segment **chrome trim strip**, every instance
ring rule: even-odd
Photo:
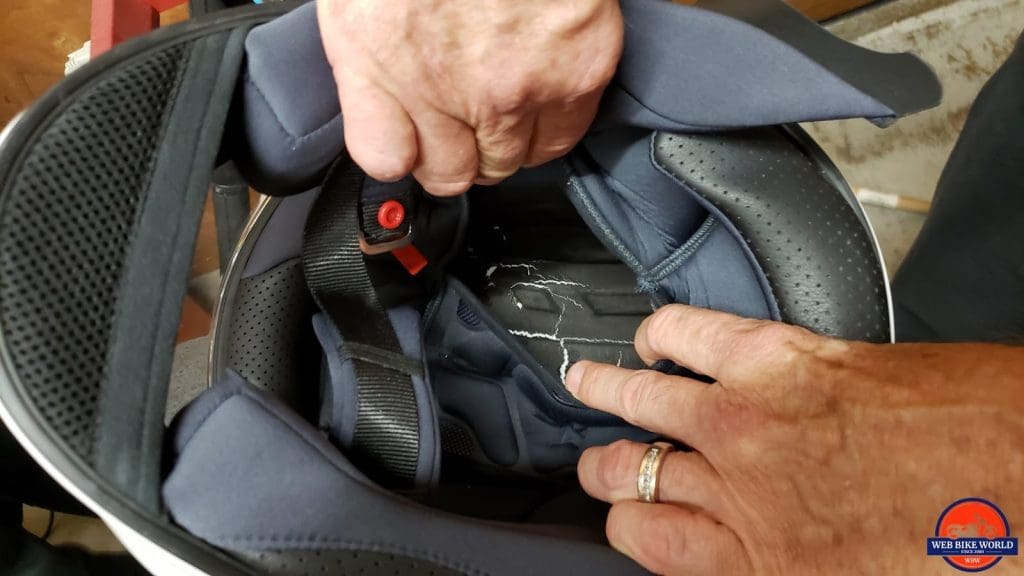
[[[280,198],[260,195],[260,200],[240,236],[228,266],[221,280],[221,286],[212,316],[210,332],[210,346],[208,356],[207,387],[212,387],[221,370],[218,355],[221,339],[218,328],[228,323],[230,310],[225,305],[228,299],[228,295],[233,293],[239,282],[257,238],[280,203]]]

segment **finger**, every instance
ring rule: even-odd
[[[538,114],[529,150],[523,164],[528,167],[536,166],[565,155],[582,139],[593,121],[598,109],[601,93],[595,92],[575,100],[558,102],[545,107]]]
[[[578,463],[578,475],[582,488],[592,497],[610,503],[639,499],[637,483],[641,463],[650,445],[622,440],[606,446],[596,447],[585,450]],[[672,450],[663,456],[658,479],[658,500],[665,503],[684,504],[705,510],[714,515],[719,509],[719,490],[720,480],[717,473],[702,455],[696,452],[684,452]]]
[[[744,575],[752,572],[749,560],[739,539],[732,531],[703,514],[668,504],[646,504],[633,501],[626,501],[614,505],[609,513],[606,530],[610,544],[653,573],[671,575],[694,575],[715,574]]]
[[[339,99],[342,111],[346,147],[349,155],[369,176],[381,181],[396,181],[408,174],[416,162],[418,150],[415,127],[407,112],[394,97],[371,81],[349,70],[339,67],[335,71],[338,85]]]
[[[709,385],[682,377],[670,376],[650,370],[636,371],[603,364],[581,361],[572,366],[566,376],[566,387],[579,400],[590,407],[616,415],[637,426],[653,432],[666,435],[699,449],[702,444],[701,423],[707,415],[710,406]]]
[[[823,339],[804,329],[780,323],[743,318],[726,313],[677,304],[662,307],[642,322],[636,333],[635,344],[638,355],[648,364],[667,359],[701,374],[734,384],[761,381],[795,362],[801,355],[814,349]]]
[[[526,157],[530,144],[535,122],[536,115],[507,114],[478,128],[476,136],[479,158],[478,183],[490,185],[510,176],[520,168]]]
[[[461,121],[433,109],[427,109],[413,113],[413,120],[416,127],[419,156],[413,174],[426,191],[436,196],[454,196],[466,192],[472,185],[478,170],[478,157],[475,133],[468,125]]]

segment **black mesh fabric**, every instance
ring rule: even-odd
[[[4,340],[19,379],[37,409],[62,439],[83,458],[92,462],[92,437],[103,380],[109,335],[117,307],[120,272],[130,242],[137,213],[151,177],[156,147],[174,96],[185,47],[178,45],[127,63],[77,94],[31,146],[17,174],[5,190],[0,218],[0,317]]]

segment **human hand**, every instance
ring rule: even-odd
[[[494,184],[522,167],[536,165],[567,153],[583,136],[596,113],[602,91],[614,74],[622,47],[622,19],[617,0],[587,0],[554,3],[547,0],[395,0],[388,2],[353,0],[317,0],[318,17],[325,50],[337,82],[349,155],[372,177],[386,181],[396,180],[411,172],[427,191],[439,196],[464,193],[473,183]]]
[[[590,495],[613,504],[606,529],[611,544],[654,572],[669,574],[949,574],[947,564],[925,555],[925,542],[944,507],[964,497],[984,497],[1002,508],[1012,526],[1022,526],[1024,514],[1024,348],[990,345],[874,345],[829,339],[792,326],[734,317],[728,314],[677,305],[661,308],[638,328],[635,347],[645,362],[668,359],[718,380],[712,385],[650,371],[634,371],[586,362],[576,363],[567,374],[566,386],[584,403],[691,446],[694,452],[670,451],[661,462],[658,505],[637,502],[637,475],[646,446],[623,441],[585,451],[578,465],[581,484]]]

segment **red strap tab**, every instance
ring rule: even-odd
[[[416,276],[427,266],[428,260],[414,245],[410,244],[390,251],[394,256],[406,269],[411,275]]]

